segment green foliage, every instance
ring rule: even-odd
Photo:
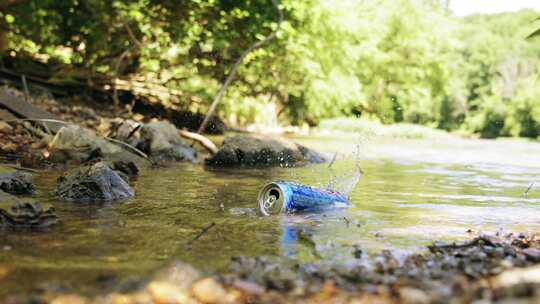
[[[523,80],[519,85],[517,91],[507,115],[505,122],[507,126],[508,135],[537,138],[540,136],[540,87],[536,83],[536,76],[535,78]]]
[[[527,37],[529,39],[534,38],[540,36],[540,28],[538,28]],[[534,21],[539,21],[540,19],[540,17],[539,17]]]
[[[539,137],[540,90],[537,81],[540,74],[540,40],[537,36],[538,13],[528,10],[508,14],[455,17],[447,12],[447,1],[413,0],[360,1],[356,0],[315,0],[305,1],[283,0],[280,5],[286,20],[280,25],[277,39],[250,54],[239,69],[237,79],[230,87],[219,109],[219,114],[231,123],[243,125],[253,123],[276,124],[278,120],[284,123],[315,125],[328,118],[357,115],[386,124],[411,123],[444,129],[479,133],[482,137],[515,136]],[[161,98],[160,102],[181,109],[204,112],[237,58],[251,45],[277,29],[278,13],[270,0],[194,0],[184,1],[162,0],[64,0],[30,0],[2,11],[3,24],[9,29],[9,51],[39,59],[51,66],[68,64],[76,75],[83,70],[92,79],[110,78],[141,79],[179,93]],[[64,68],[58,76],[66,76]]]

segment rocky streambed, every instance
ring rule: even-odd
[[[34,303],[238,303],[473,303],[503,302],[508,303],[538,303],[540,295],[540,240],[537,235],[509,234],[471,236],[470,240],[459,243],[435,243],[420,253],[398,258],[388,251],[369,257],[358,254],[356,263],[348,264],[319,262],[306,264],[278,257],[234,257],[228,274],[210,276],[200,272],[187,264],[179,262],[172,263],[148,282],[138,282],[130,291],[120,290],[96,297],[90,298],[67,292],[44,291],[31,295],[7,297],[6,303],[17,303],[34,301]]]

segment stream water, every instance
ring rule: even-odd
[[[62,223],[46,232],[0,232],[0,296],[44,288],[72,289],[85,294],[105,292],[112,286],[130,286],[176,259],[187,262],[204,271],[226,272],[231,256],[282,255],[305,261],[320,259],[342,262],[352,258],[355,248],[367,254],[390,248],[404,254],[418,250],[436,240],[455,240],[466,237],[469,229],[491,232],[501,229],[508,231],[540,231],[540,186],[538,182],[525,194],[532,182],[540,181],[540,144],[528,142],[483,141],[458,139],[434,141],[382,141],[361,143],[363,178],[352,192],[350,208],[315,214],[260,217],[254,213],[258,190],[267,182],[279,179],[291,180],[318,186],[327,184],[332,177],[352,174],[355,162],[342,156],[353,153],[355,140],[344,138],[298,138],[308,146],[328,151],[339,151],[341,155],[329,171],[325,165],[296,168],[211,170],[200,165],[180,164],[164,169],[143,171],[135,183],[136,197],[126,202],[98,205],[82,205],[58,201],[50,193],[60,172],[41,174],[35,178],[40,193],[37,199],[54,205]],[[213,222],[214,226],[188,248],[185,244]]]

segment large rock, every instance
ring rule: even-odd
[[[114,138],[121,141],[125,142],[133,146],[137,147],[140,142],[140,135],[138,131],[143,124],[139,122],[132,120],[124,120],[116,124],[112,129],[112,133],[114,134]]]
[[[94,155],[98,155],[106,160],[115,161],[134,162],[140,164],[144,163],[144,159],[121,145],[113,143],[97,135],[91,130],[75,125],[68,125],[61,128],[49,145],[51,154],[50,159],[51,161],[64,163],[67,162],[81,163],[86,161]]]
[[[39,203],[31,201],[22,201],[14,196],[0,190],[0,228],[4,229],[7,228],[13,228],[17,229],[24,228],[30,228],[34,229],[39,228],[47,228],[57,223],[58,221],[54,208],[49,205]]]
[[[17,171],[13,172],[5,173],[0,173],[0,189],[8,193],[19,195],[35,194],[36,190],[35,186],[32,182],[32,178],[31,174]]]
[[[206,160],[206,164],[212,166],[277,166],[290,167],[303,165],[311,163],[321,163],[327,161],[325,156],[315,151],[293,142],[282,138],[264,138],[261,136],[235,136],[224,139],[223,145],[217,153],[210,158]]]
[[[187,112],[189,111],[171,111],[167,116],[176,127],[181,129],[184,128],[194,132],[198,131],[198,130],[205,118],[206,114]],[[210,134],[223,134],[227,130],[227,126],[220,118],[216,116],[212,116],[209,121],[203,133]]]
[[[134,191],[127,182],[118,172],[113,170],[106,163],[99,162],[92,165],[84,166],[73,170],[58,179],[58,184],[55,190],[56,195],[65,200],[86,202],[91,201],[113,201],[126,199],[134,196]]]
[[[155,121],[142,126],[140,132],[140,138],[141,142],[138,146],[148,153],[155,161],[165,161],[169,160],[180,161],[188,161],[195,162],[197,159],[197,154],[195,150],[183,142],[176,127],[167,121]]]

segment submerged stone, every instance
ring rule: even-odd
[[[217,153],[210,158],[206,160],[206,164],[210,166],[279,166],[288,167],[299,166],[312,163],[322,163],[328,161],[324,155],[294,142],[281,138],[270,138],[259,136],[242,136],[229,137],[224,140],[223,145]]]
[[[0,173],[0,189],[8,193],[19,195],[35,194],[36,190],[35,186],[32,182],[32,174],[17,171],[16,172],[4,173]]]
[[[129,179],[133,179],[137,178],[139,174],[139,170],[136,164],[132,162],[126,162],[118,161],[112,163],[112,169],[118,172],[125,174]]]
[[[46,204],[42,204],[32,201],[22,201],[14,196],[0,190],[0,228],[13,228],[17,229],[22,228],[47,228],[57,223],[58,221],[55,210],[52,206]]]
[[[63,199],[73,201],[113,201],[126,199],[134,196],[134,191],[125,180],[115,171],[102,161],[94,164],[77,168],[70,172],[59,178],[55,192],[57,196]]]

